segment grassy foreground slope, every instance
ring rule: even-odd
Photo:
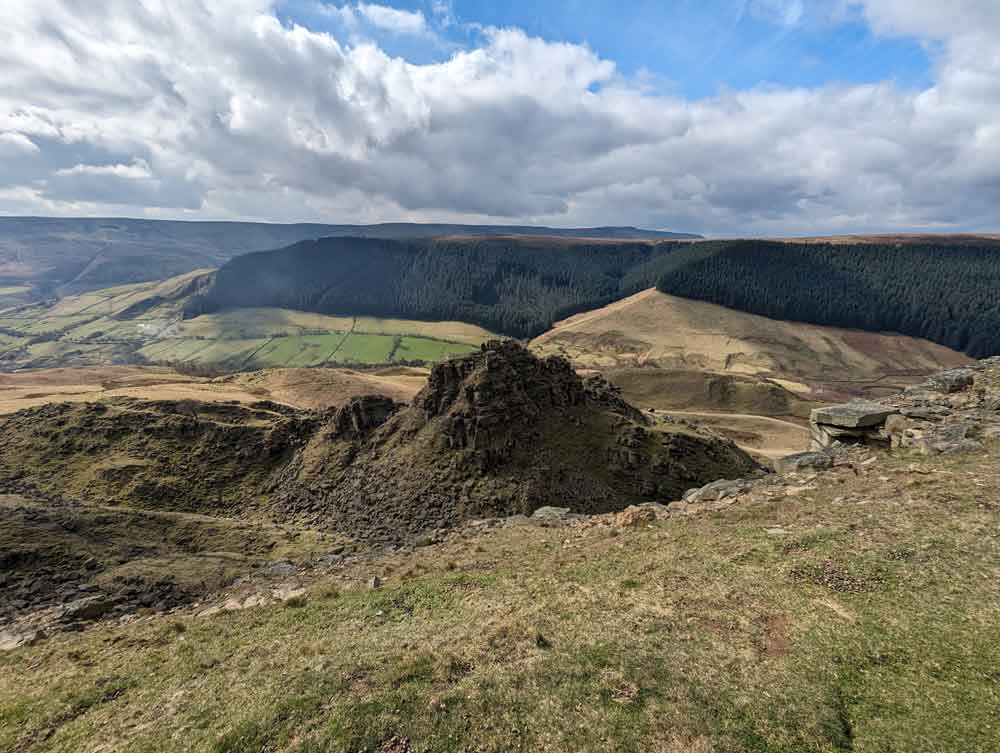
[[[363,563],[311,579],[307,598],[280,605],[200,616],[188,613],[52,637],[37,646],[0,654],[0,749],[25,752],[316,751],[628,751],[765,753],[996,751],[1000,645],[995,621],[1000,605],[1000,545],[996,534],[1000,504],[1000,446],[945,461],[899,455],[832,471],[819,482],[807,475],[720,511],[670,518],[647,527],[622,529],[595,521],[565,528],[517,525]],[[366,585],[374,574],[386,580],[376,591]]]

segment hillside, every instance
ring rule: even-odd
[[[198,270],[169,280],[120,286],[62,298],[55,302],[26,305],[0,314],[0,371],[31,368],[96,367],[130,364],[157,364],[204,372],[245,371],[278,367],[357,366],[430,363],[470,351],[494,335],[482,328],[459,322],[439,321],[429,322],[356,316],[333,317],[291,310],[247,308],[183,320],[183,311],[193,296],[212,283],[212,270]]]
[[[753,470],[758,466],[732,443],[679,422],[653,421],[622,401],[603,380],[582,381],[562,358],[540,360],[514,343],[491,342],[476,354],[435,365],[425,386],[408,407],[383,396],[358,397],[335,411],[313,412],[265,401],[246,404],[116,398],[100,402],[47,404],[4,417],[0,424],[6,442],[0,452],[0,484],[50,495],[137,506],[157,510],[305,520],[363,540],[399,540],[475,517],[529,513],[555,499],[579,512],[606,512],[640,500],[679,494],[694,485]]]
[[[695,238],[699,236],[621,227],[567,229],[524,226],[473,226],[438,224],[387,223],[378,225],[280,224],[237,222],[192,222],[104,218],[0,217],[0,308],[54,293],[69,294],[123,284],[168,278],[201,268],[215,267],[240,254],[286,246],[302,240],[338,236],[402,238],[453,236],[529,235],[622,239]]]
[[[406,752],[507,751],[798,751],[994,751],[1000,653],[994,618],[1000,607],[1000,549],[995,532],[1000,521],[1000,363],[975,364],[972,389],[942,379],[886,402],[896,414],[893,447],[847,447],[830,454],[830,467],[760,477],[616,515],[544,517],[478,521],[398,550],[364,555],[311,529],[83,506],[16,495],[0,498],[9,592],[26,595],[37,582],[37,613],[20,607],[0,639],[0,749],[45,753],[117,750],[240,752],[253,750]],[[946,449],[921,441],[960,429],[967,439]]]
[[[899,240],[877,237],[868,242],[788,242],[752,240],[696,244],[706,253],[664,273],[657,286],[665,293],[708,302],[777,319],[851,328],[874,332],[895,332],[927,339],[978,358],[1000,353],[1000,242],[986,237]]]
[[[556,321],[578,311],[603,305],[652,285],[675,261],[699,258],[689,244],[665,242],[603,242],[505,238],[395,241],[353,238],[312,240],[274,251],[244,255],[228,262],[218,272],[211,287],[191,301],[186,310],[189,317],[234,308],[261,307],[286,308],[337,316],[352,315],[467,322],[511,337],[537,336]]]
[[[73,402],[98,402],[119,397],[158,401],[194,401],[210,403],[250,403],[269,401],[307,410],[323,410],[342,406],[352,398],[370,394],[383,394],[399,402],[410,401],[423,386],[428,373],[426,369],[411,367],[386,367],[361,371],[345,368],[275,368],[216,377],[198,376],[165,367],[147,366],[94,366],[70,368],[33,369],[11,374],[0,374],[0,415],[52,403]]]
[[[239,257],[222,266],[213,284],[185,310],[191,315],[260,305],[338,315],[350,314],[469,322],[508,336],[537,337],[560,319],[619,300],[656,284],[662,292],[777,319],[881,333],[894,332],[925,339],[977,357],[1000,351],[993,334],[1000,329],[1000,243],[986,237],[953,238],[944,235],[940,240],[830,242],[754,241],[629,242],[512,238],[449,239],[398,241],[344,238],[305,242],[283,249]]]
[[[814,401],[836,401],[849,396],[889,394],[936,371],[969,363],[968,357],[924,340],[770,319],[710,304],[669,295],[650,289],[605,307],[567,318],[530,343],[538,353],[566,355],[578,368],[602,370],[624,389],[627,397],[640,406],[682,410],[712,410],[770,415],[801,415]]]

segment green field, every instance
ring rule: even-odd
[[[333,316],[282,309],[236,309],[186,320],[181,317],[189,288],[207,273],[203,270],[169,280],[120,286],[65,298],[53,304],[36,304],[0,319],[0,329],[7,332],[0,341],[0,353],[12,353],[31,342],[31,346],[6,358],[5,368],[48,367],[62,363],[101,365],[108,362],[137,361],[165,364],[183,364],[225,370],[332,365],[378,365],[403,362],[432,362],[469,352],[494,335],[476,326],[458,322],[425,322],[365,317]]]
[[[457,343],[453,343],[417,337],[403,337],[395,355],[395,361],[418,361],[435,362],[470,352],[470,347]]]

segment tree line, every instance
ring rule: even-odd
[[[191,316],[228,308],[255,306],[288,308],[332,315],[380,316],[434,321],[451,320],[473,323],[498,333],[525,338],[540,334],[558,320],[587,309],[596,308],[651,286],[670,268],[665,263],[672,254],[685,251],[686,244],[629,242],[615,243],[567,243],[505,239],[429,240],[407,241],[329,238],[295,244],[285,249],[236,257],[218,271],[212,289],[188,303],[185,314]]]
[[[699,259],[675,267],[663,274],[657,287],[665,293],[708,302],[772,318],[880,332],[894,332],[927,339],[977,358],[1000,354],[1000,244],[985,241],[972,243],[883,243],[825,244],[790,243],[754,240],[711,244],[712,250]]]

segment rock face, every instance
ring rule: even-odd
[[[918,450],[924,454],[931,455],[970,451],[979,448],[1000,422],[1000,359],[989,359],[969,368],[953,369],[931,377],[922,385],[908,389],[899,395],[876,403],[853,403],[814,410],[811,419],[812,446],[814,450],[835,450],[841,446],[855,444]]]
[[[352,398],[347,404],[337,409],[331,421],[332,435],[337,438],[348,439],[358,439],[384,423],[392,415],[403,406],[390,398],[380,395],[371,395]]]
[[[810,418],[811,448],[815,451],[820,451],[840,443],[857,444],[876,444],[879,439],[879,431],[889,416],[897,411],[880,404],[867,402],[856,402],[813,410]]]
[[[556,505],[575,513],[614,512],[639,502],[678,498],[685,489],[724,477],[742,476],[757,469],[757,464],[734,444],[705,431],[651,421],[621,399],[616,389],[602,379],[582,380],[563,357],[538,358],[518,343],[496,341],[485,344],[479,353],[438,364],[410,407],[382,405],[377,417],[392,413],[383,422],[360,435],[339,415],[303,449],[275,489],[282,512],[376,540],[395,541],[459,523],[464,519],[530,515],[540,507]]]
[[[429,423],[439,418],[439,429],[449,450],[470,450],[484,469],[501,465],[528,439],[523,430],[554,409],[570,408],[582,404],[586,395],[582,382],[567,361],[559,358],[539,359],[514,342],[493,341],[485,344],[477,356],[444,362],[433,369],[426,387],[416,396],[414,403]]]

